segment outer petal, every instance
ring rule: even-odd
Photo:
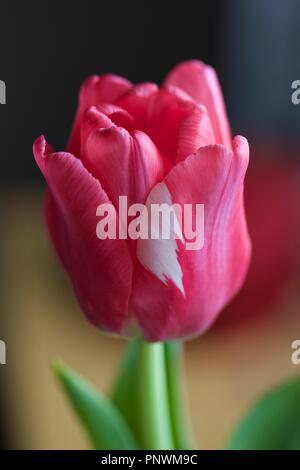
[[[128,300],[131,292],[132,272],[132,263],[125,240],[99,240],[96,235],[96,209],[100,203],[109,203],[109,199],[99,183],[83,166],[80,160],[68,153],[53,153],[43,137],[39,137],[34,144],[34,152],[35,158],[48,183],[51,193],[48,197],[46,209],[46,216],[51,237],[58,253],[64,264],[72,281],[74,289],[83,310],[92,323],[103,329],[115,332],[121,332],[128,315]]]
[[[86,142],[82,159],[84,164],[99,181],[116,207],[118,206],[118,196],[128,196],[128,204],[144,203],[147,196],[152,187],[163,178],[165,173],[164,168],[164,163],[156,147],[148,136],[140,131],[135,131],[131,134],[123,128],[113,126],[107,129],[98,129],[91,133]]]
[[[248,162],[248,143],[243,137],[235,137],[233,152],[220,145],[203,147],[172,169],[163,182],[165,195],[167,194],[172,204],[204,204],[204,245],[202,249],[193,251],[185,249],[185,245],[180,240],[176,240],[177,246],[174,250],[174,240],[169,240],[168,258],[164,257],[157,246],[161,240],[139,240],[137,251],[141,266],[134,274],[133,292],[130,303],[132,309],[138,318],[147,340],[154,341],[171,339],[199,334],[207,329],[227,302],[233,297],[241,285],[247,269],[250,255],[250,244],[245,220],[243,204],[243,181]],[[156,185],[149,197],[158,189]]]
[[[72,131],[69,141],[67,150],[77,156],[79,156],[80,146],[80,132],[81,120],[84,112],[90,107],[94,105],[107,104],[113,104],[121,95],[129,90],[133,85],[127,80],[121,77],[110,74],[100,76],[94,75],[85,80],[80,90],[79,97],[79,104]]]
[[[217,76],[213,68],[200,61],[195,60],[191,60],[179,64],[169,73],[165,80],[165,85],[173,85],[179,87],[187,93],[198,103],[202,104],[207,108],[215,133],[217,143],[223,144],[231,149],[231,139],[230,130],[223,98],[222,93]]]

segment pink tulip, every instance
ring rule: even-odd
[[[243,182],[248,163],[248,144],[245,138],[238,136],[232,142],[222,95],[216,74],[212,68],[198,61],[189,61],[178,65],[172,70],[160,88],[150,82],[135,86],[123,78],[112,75],[94,76],[85,81],[80,92],[79,105],[67,152],[54,152],[41,135],[34,144],[35,158],[49,186],[46,203],[46,218],[50,234],[57,252],[72,281],[76,295],[84,312],[92,323],[101,329],[119,334],[142,334],[147,341],[160,341],[197,335],[204,332],[241,287],[246,273],[250,256],[250,245],[243,205]],[[96,209],[102,203],[107,203],[116,211],[119,196],[128,196],[129,203],[147,204],[154,199],[162,203],[181,204],[204,204],[205,211],[204,232],[204,246],[197,250],[186,250],[184,240],[145,240],[111,239],[99,240],[96,235]]]

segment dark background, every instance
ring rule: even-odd
[[[52,1],[1,2],[0,55],[0,78],[7,84],[7,105],[0,108],[1,160],[1,176],[3,180],[38,178],[40,173],[36,168],[31,155],[32,141],[43,132],[54,147],[61,149],[64,147],[76,107],[78,88],[85,77],[93,73],[113,72],[127,77],[134,82],[145,81],[161,81],[169,69],[177,62],[187,58],[198,57],[218,67],[217,43],[220,3],[216,1],[202,2],[184,2],[184,6],[173,2],[163,2],[119,1],[88,0],[84,2],[50,0]],[[199,3],[204,3],[200,10]]]
[[[297,49],[299,34],[300,2],[296,0],[222,0],[171,2],[148,2],[134,1],[114,2],[87,0],[83,2],[55,0],[45,1],[1,1],[0,54],[0,79],[5,81],[7,86],[7,104],[0,106],[1,181],[26,181],[41,178],[33,161],[31,151],[32,141],[43,132],[51,144],[60,151],[65,145],[76,107],[78,88],[85,77],[93,73],[113,72],[125,76],[134,82],[149,80],[160,82],[169,69],[179,61],[190,58],[200,58],[216,67],[220,77],[234,132],[253,134],[288,135],[298,136],[299,110],[290,102],[291,82],[300,77],[299,55]]]

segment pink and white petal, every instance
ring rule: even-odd
[[[186,250],[187,238],[183,244],[181,240],[176,240],[177,246],[174,250],[174,240],[168,240],[170,246],[168,250],[160,240],[139,240],[137,250],[140,266],[136,266],[133,281],[133,289],[129,307],[137,317],[148,341],[159,341],[192,336],[203,333],[211,324],[225,305],[236,293],[242,284],[248,266],[250,254],[250,244],[246,224],[243,205],[243,182],[248,162],[248,145],[245,138],[235,137],[232,151],[219,144],[200,148],[197,152],[175,166],[160,185],[164,186],[162,202],[169,198],[172,204],[178,204],[183,208],[185,204],[204,204],[204,246],[199,250]],[[186,236],[184,225],[182,234]],[[158,191],[156,186],[152,191]],[[168,257],[163,256],[168,251]]]
[[[80,133],[81,121],[83,114],[89,107],[104,104],[114,104],[118,98],[132,88],[132,84],[127,80],[119,76],[110,74],[100,76],[94,75],[86,79],[82,85],[80,90],[78,108],[67,148],[67,150],[77,156],[79,156],[80,148]]]
[[[89,320],[97,326],[108,331],[121,332],[128,318],[128,302],[131,290],[133,266],[127,245],[124,240],[113,239],[99,240],[96,235],[96,226],[98,222],[96,215],[96,209],[100,204],[105,203],[111,204],[100,184],[84,167],[81,161],[68,152],[53,153],[46,143],[44,137],[39,137],[34,144],[34,153],[36,161],[42,172],[48,184],[51,194],[48,198],[46,213],[50,234],[59,255],[72,281],[75,292],[82,308]]]
[[[123,128],[114,126],[108,129],[99,129],[91,133],[86,143],[82,159],[85,166],[101,183],[102,186],[115,206],[118,207],[118,200],[119,196],[128,196],[128,204],[140,203],[144,203],[146,197],[153,186],[162,179],[165,173],[164,162],[157,148],[148,136],[140,131],[135,131],[131,134]]]
[[[231,148],[231,135],[224,101],[218,78],[214,69],[200,61],[194,60],[190,60],[179,64],[169,73],[164,82],[165,85],[173,85],[179,87],[187,93],[198,103],[204,105],[207,109],[212,123],[216,138],[216,142],[222,144]]]

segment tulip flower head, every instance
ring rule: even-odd
[[[92,76],[84,82],[80,92],[78,109],[66,152],[54,152],[41,135],[34,144],[35,158],[48,184],[45,212],[49,232],[56,250],[70,278],[82,309],[90,321],[99,328],[122,335],[133,334],[141,335],[148,341],[161,341],[198,335],[205,331],[242,285],[250,259],[250,245],[243,206],[243,182],[248,163],[248,144],[245,138],[237,136],[232,141],[221,91],[215,72],[212,68],[198,61],[187,61],[176,66],[169,74],[160,88],[151,82],[135,85],[116,75]],[[159,213],[156,220],[153,215],[154,205]]]

